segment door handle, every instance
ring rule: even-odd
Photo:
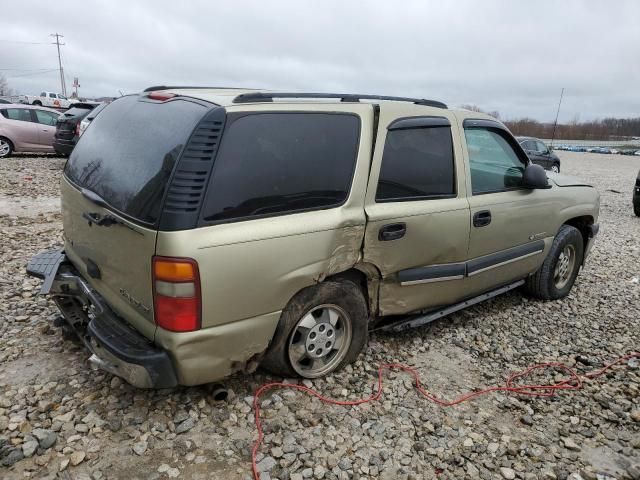
[[[474,227],[482,227],[491,224],[491,212],[488,210],[481,210],[483,211],[476,212],[473,217],[473,223]]]
[[[395,240],[401,238],[405,235],[406,231],[406,223],[395,223],[386,225],[380,228],[378,236],[378,240],[383,241],[388,241]]]

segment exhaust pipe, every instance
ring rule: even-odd
[[[227,400],[228,396],[228,390],[223,385],[219,384],[214,384],[211,388],[211,395],[215,401],[223,401]]]

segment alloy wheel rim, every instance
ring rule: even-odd
[[[556,173],[559,173],[559,168],[555,165],[554,164],[551,168],[552,171]]]
[[[3,157],[9,154],[10,150],[9,143],[3,140],[0,140],[0,157]]]
[[[350,318],[344,310],[337,305],[328,304],[315,307],[303,315],[294,328],[289,341],[288,350],[288,355],[290,363],[295,372],[306,378],[316,378],[324,375],[334,369],[344,359],[351,343],[352,331]]]
[[[561,289],[567,285],[573,273],[576,257],[575,249],[573,245],[566,245],[558,257],[554,271],[554,281],[556,288]]]

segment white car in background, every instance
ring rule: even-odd
[[[37,106],[43,106],[53,108],[59,108],[66,109],[70,107],[72,103],[75,103],[75,100],[71,100],[59,93],[51,92],[41,92],[39,96],[25,95],[20,95],[17,102]]]

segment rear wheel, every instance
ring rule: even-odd
[[[11,142],[7,139],[2,137],[0,137],[0,158],[4,158],[10,156],[13,151],[13,146]]]
[[[527,293],[534,297],[546,300],[557,299],[564,297],[569,293],[574,283],[583,260],[584,246],[582,235],[578,229],[569,225],[563,225],[556,236],[548,254],[540,269],[527,279],[525,286]]]
[[[262,366],[273,373],[283,377],[300,376],[306,378],[317,378],[328,374],[354,361],[366,344],[368,333],[368,314],[364,295],[356,285],[348,281],[342,282],[326,282],[304,289],[293,298],[283,311],[273,339],[262,362]]]

